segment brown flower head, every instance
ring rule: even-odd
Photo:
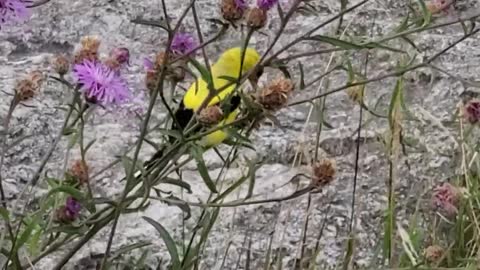
[[[17,82],[15,88],[14,87],[15,93],[15,98],[17,103],[19,102],[28,100],[34,97],[39,91],[43,82],[44,78],[43,74],[39,71],[34,71],[29,74],[23,79]]]
[[[453,0],[432,0],[426,3],[426,5],[427,9],[433,14],[438,14],[442,12],[447,12],[448,8],[456,1]]]
[[[425,249],[424,254],[426,261],[432,263],[439,263],[444,254],[445,251],[444,250],[441,246],[435,245],[431,245]]]
[[[436,187],[433,192],[432,201],[433,207],[437,210],[441,211],[445,214],[450,217],[456,215],[461,198],[462,195],[460,190],[456,187],[448,183],[445,183],[440,186]]]
[[[351,101],[352,100],[354,102],[359,103],[363,101],[364,93],[364,89],[365,89],[364,85],[356,85],[358,86],[353,86],[347,89],[347,94]]]
[[[201,124],[206,125],[212,125],[216,124],[221,121],[223,117],[223,113],[222,109],[218,106],[214,105],[216,106],[210,106],[203,109],[200,112],[197,116],[197,119]]]
[[[251,8],[247,11],[246,18],[246,22],[248,26],[252,28],[257,29],[261,28],[265,26],[268,18],[267,13],[267,11],[256,7],[255,8]]]
[[[274,110],[279,109],[284,106],[287,102],[290,94],[293,90],[294,86],[293,82],[289,79],[283,77],[279,77],[271,82],[264,88],[259,92],[258,99],[259,103],[269,110]]]
[[[100,42],[98,38],[93,36],[84,36],[81,41],[81,45],[83,50],[93,51],[97,52],[99,48],[100,44]]]
[[[222,0],[220,4],[221,12],[224,19],[229,21],[233,21],[241,19],[243,16],[244,12],[248,7],[248,5],[245,0]]]
[[[85,184],[87,183],[89,178],[88,173],[89,173],[89,169],[86,163],[82,160],[76,160],[71,167],[69,171],[69,174],[75,178],[80,184]]]
[[[472,124],[478,123],[480,120],[480,100],[475,98],[471,99],[472,100],[467,101],[464,107],[464,115],[467,121],[471,123]]]
[[[64,55],[56,55],[52,62],[53,68],[57,74],[58,73],[61,77],[62,76],[69,72],[70,63],[69,59]]]
[[[98,50],[100,45],[100,41],[95,37],[94,37],[86,36],[88,37],[84,37],[81,41],[81,49],[75,54],[74,59],[74,64],[78,64],[84,61],[84,60],[88,60],[93,62],[98,60]]]
[[[336,171],[336,165],[334,160],[328,159],[323,159],[313,164],[312,168],[313,172],[311,185],[317,188],[322,188],[324,187],[333,181]]]

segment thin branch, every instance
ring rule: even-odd
[[[431,57],[421,63],[412,66],[393,72],[378,76],[373,78],[360,81],[354,83],[350,83],[340,87],[338,87],[330,91],[314,96],[310,98],[297,101],[291,103],[287,106],[295,106],[301,104],[310,102],[313,100],[339,92],[343,90],[354,86],[363,85],[373,82],[379,81],[387,78],[400,76],[410,71],[425,67],[429,65],[429,64],[462,41],[476,34],[480,29],[477,29],[464,36]]]

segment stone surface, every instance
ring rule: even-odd
[[[109,1],[81,0],[52,1],[35,9],[31,20],[24,25],[0,30],[0,90],[0,118],[6,116],[14,83],[24,72],[39,68],[48,71],[50,58],[56,53],[71,53],[83,35],[98,35],[102,40],[102,54],[115,46],[129,47],[132,58],[126,74],[131,87],[138,93],[144,91],[142,58],[153,56],[166,42],[166,33],[156,28],[134,24],[129,21],[138,16],[158,19],[162,11],[160,1],[138,1],[116,0]],[[404,121],[405,135],[418,143],[413,147],[407,147],[407,156],[402,157],[395,186],[399,201],[397,220],[404,223],[419,198],[428,198],[424,195],[434,183],[445,180],[454,174],[453,153],[458,135],[454,125],[442,124],[450,120],[462,93],[466,88],[457,78],[426,68],[406,75],[405,97],[410,111],[418,121]],[[306,251],[310,253],[320,232],[320,252],[317,262],[321,269],[342,265],[350,221],[359,110],[342,91],[327,97],[324,118],[332,127],[323,129],[319,142],[320,154],[336,160],[338,168],[336,181],[322,192],[311,196]],[[236,269],[235,264],[245,265],[247,243],[251,241],[252,269],[262,268],[270,238],[273,250],[284,253],[283,265],[292,268],[299,253],[308,203],[308,195],[288,202],[253,205],[222,209],[206,246],[202,269]],[[266,163],[257,173],[255,192],[259,199],[282,197],[295,192],[296,184],[290,180],[298,173],[309,173],[308,165],[292,166],[297,152],[305,153],[304,163],[314,158],[318,112],[313,111],[312,120],[306,123],[310,107],[303,105],[280,110],[276,115],[282,127],[266,122],[252,136],[257,153],[244,149],[243,156],[264,158]],[[59,107],[69,100],[71,93],[53,81],[48,81],[41,94],[16,110],[11,123],[10,141],[26,136],[22,142],[7,152],[3,172],[8,199],[15,205],[15,197],[35,172],[62,124],[64,113]],[[388,132],[388,121],[364,112],[365,125],[361,133],[354,227],[358,244],[354,261],[359,266],[375,265],[374,252],[382,236],[382,221],[387,202],[388,163],[383,140]],[[84,141],[97,140],[87,156],[94,174],[121,155],[139,134],[139,121],[134,117],[119,117],[118,113],[98,110],[89,121]],[[162,223],[177,240],[182,238],[182,212],[177,208],[154,202],[145,212],[121,216],[113,249],[142,240],[152,240],[154,244],[150,249],[151,261],[168,262],[168,253],[156,230],[139,217],[148,216]],[[406,1],[371,2],[356,12],[346,15],[344,21],[349,35],[378,36],[387,34],[400,24],[407,11]],[[475,80],[479,71],[479,36],[466,40],[439,58],[434,64],[465,80]],[[280,48],[296,36],[339,11],[338,1],[312,1],[319,16],[295,16],[275,48]],[[411,36],[420,49],[419,57],[431,55],[462,36],[463,30],[457,25]],[[100,196],[117,197],[125,183],[119,181],[125,173],[120,165],[93,178],[93,191]],[[389,99],[395,84],[395,77],[368,84],[366,91],[367,104],[372,109],[378,101],[377,113],[387,115]],[[91,254],[104,252],[110,228],[105,228],[71,260],[66,269],[87,269]],[[336,53],[310,57],[303,62],[306,81],[310,81],[336,63],[341,63],[344,54]],[[371,54],[367,76],[373,77],[393,70],[401,55],[377,50]],[[202,30],[207,37],[215,34],[219,27],[206,19],[219,17],[215,0],[197,0]],[[208,192],[193,163],[187,165],[183,172],[194,192],[185,198],[192,202],[207,199]],[[294,99],[303,99],[345,83],[346,77],[342,72],[335,72],[327,79],[295,94]],[[68,140],[63,138],[46,167],[49,175],[62,176]],[[208,55],[214,56],[227,47],[241,44],[242,33],[233,31],[207,48]],[[270,19],[263,35],[257,33],[252,39],[252,45],[263,51],[279,26],[279,18]],[[242,157],[225,175],[222,181],[224,185],[237,180],[247,168]],[[210,151],[204,155],[212,177],[220,172],[222,163],[214,152]],[[166,1],[173,20],[179,18],[189,1]],[[458,3],[458,16],[478,12],[478,2]],[[289,50],[284,56],[319,49],[315,43],[305,42]],[[187,233],[193,229],[202,209],[192,206],[192,218],[185,223]],[[54,254],[39,262],[39,268],[51,269],[61,254]],[[185,31],[194,31],[194,21],[190,13],[182,26]],[[153,122],[161,121],[166,115],[161,107],[155,109]],[[357,54],[351,59],[354,66],[361,67],[365,54]],[[247,187],[242,185],[242,190],[225,200],[230,201],[245,196]],[[261,84],[275,77],[276,71],[272,69],[262,78]],[[336,23],[317,31],[322,34],[332,34]],[[140,157],[145,160],[154,150],[146,145]],[[68,155],[71,160],[79,157],[76,147]],[[437,20],[451,20],[456,17],[454,12]],[[415,50],[406,44],[401,47],[412,55]],[[292,75],[298,80],[300,75],[295,68]]]

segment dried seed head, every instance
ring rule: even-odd
[[[322,188],[329,184],[329,183],[333,181],[336,171],[336,165],[334,160],[328,159],[323,159],[312,165],[313,174],[311,182],[312,186],[316,187],[317,188]]]
[[[54,69],[56,73],[57,73],[61,76],[65,75],[69,71],[70,63],[69,59],[64,55],[58,55],[53,59],[52,64]]]
[[[479,99],[474,98],[468,101],[467,101],[464,107],[464,112],[463,112],[466,119],[466,120],[472,124],[478,123],[480,120],[480,99]]]
[[[95,37],[92,37],[88,36],[81,39],[81,48],[74,56],[74,63],[77,64],[81,63],[85,60],[88,60],[93,62],[98,60],[98,49],[100,45],[100,41]]]
[[[98,59],[98,53],[93,51],[83,50],[83,49],[74,54],[74,62],[75,64],[79,64],[86,60],[93,62],[97,61]]]
[[[149,91],[150,94],[154,91],[157,85],[158,79],[158,72],[155,70],[150,70],[146,72],[145,81],[146,86]]]
[[[16,98],[17,102],[24,101],[28,100],[32,98],[38,93],[40,89],[44,79],[43,74],[39,71],[34,71],[29,74],[26,78],[19,81],[17,83],[14,89],[15,91]]]
[[[104,61],[104,64],[113,70],[118,70],[120,69],[122,65],[117,59],[110,57]]]
[[[440,261],[443,256],[445,251],[444,250],[441,246],[435,245],[431,245],[425,249],[424,254],[426,261],[430,262],[431,263],[436,263],[440,262]]]
[[[347,94],[348,96],[353,102],[360,103],[363,101],[364,93],[364,89],[365,89],[364,85],[356,85],[358,86],[353,86],[347,89]]]
[[[93,36],[86,36],[82,38],[81,42],[82,50],[93,51],[97,52],[99,48],[100,44],[100,42],[98,38]]]
[[[89,169],[86,163],[82,160],[76,160],[71,167],[69,171],[69,174],[76,178],[77,181],[82,185],[87,183],[89,178],[88,174],[89,170]]]
[[[290,93],[293,91],[294,86],[293,82],[289,79],[283,77],[279,77],[273,81],[261,90],[258,96],[259,103],[269,110],[274,110],[279,109],[287,104]]]
[[[225,20],[232,21],[238,20],[242,18],[245,10],[248,6],[245,2],[244,0],[222,0],[220,6],[222,15]]]
[[[247,11],[246,18],[247,25],[252,28],[257,29],[264,27],[267,21],[268,17],[267,15],[267,11],[261,9],[257,7],[253,8],[251,8]]]
[[[160,70],[163,65],[164,65],[166,61],[167,55],[165,52],[159,52],[155,57],[154,68],[158,70]]]
[[[223,117],[223,113],[222,109],[218,106],[212,106],[205,108],[200,111],[201,112],[197,115],[197,119],[201,124],[206,125],[212,125],[216,124],[221,121]]]

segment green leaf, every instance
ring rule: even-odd
[[[308,39],[320,41],[331,44],[332,45],[336,47],[341,48],[348,50],[357,50],[365,48],[366,47],[350,42],[331,37],[320,35],[314,35],[316,36],[312,36]]]
[[[63,135],[66,136],[70,135],[74,133],[77,133],[77,130],[73,128],[67,128],[63,130]]]
[[[217,78],[225,80],[232,83],[236,83],[238,80],[238,78],[236,77],[229,76],[223,75],[225,76],[220,76]]]
[[[428,10],[424,1],[425,0],[417,0],[419,4],[423,17],[423,22],[422,27],[425,27],[429,25],[431,20],[432,15],[430,11]]]
[[[205,162],[203,158],[203,151],[198,145],[192,144],[191,145],[191,152],[192,156],[196,161],[197,167],[200,174],[202,178],[206,185],[212,193],[218,193],[218,192],[214,183],[210,177],[208,171],[207,166],[206,168]]]
[[[117,258],[123,254],[129,253],[134,250],[137,249],[145,247],[151,245],[151,242],[147,241],[141,241],[133,244],[127,245],[121,247],[113,253],[110,260],[112,261]]]
[[[162,179],[160,183],[168,184],[178,186],[184,189],[186,189],[189,194],[193,193],[192,192],[191,187],[187,182],[181,180],[168,177],[166,177]]]
[[[196,60],[192,58],[190,58],[190,63],[198,70],[200,74],[202,79],[210,86],[212,83],[212,77],[207,68],[206,68],[202,65]]]
[[[393,129],[395,112],[401,104],[403,88],[403,79],[401,76],[397,81],[394,89],[389,107],[389,111],[388,116],[389,120],[390,128]]]
[[[171,195],[168,197],[165,198],[173,201],[165,201],[166,204],[170,206],[175,206],[179,207],[182,211],[186,213],[186,215],[184,218],[184,220],[188,220],[191,216],[191,210],[189,205],[185,202],[176,196]]]
[[[96,139],[93,139],[93,140],[89,142],[86,146],[84,150],[84,153],[88,153],[87,152],[93,145],[96,141]]]
[[[152,225],[159,233],[165,244],[170,255],[172,261],[172,265],[173,265],[172,269],[180,269],[181,265],[180,264],[179,256],[178,252],[177,247],[173,239],[166,229],[160,224],[154,220],[148,217],[144,216],[142,218]]]
[[[32,233],[32,235],[28,241],[27,245],[30,253],[30,255],[37,256],[39,251],[39,246],[42,234],[42,229],[37,223],[37,225]]]
[[[15,253],[27,242],[31,235],[33,230],[37,224],[33,219],[27,226],[18,239],[15,243],[14,251]]]
[[[73,133],[70,137],[70,138],[67,148],[69,149],[73,148],[73,147],[77,142],[80,136],[81,135],[77,132]]]

